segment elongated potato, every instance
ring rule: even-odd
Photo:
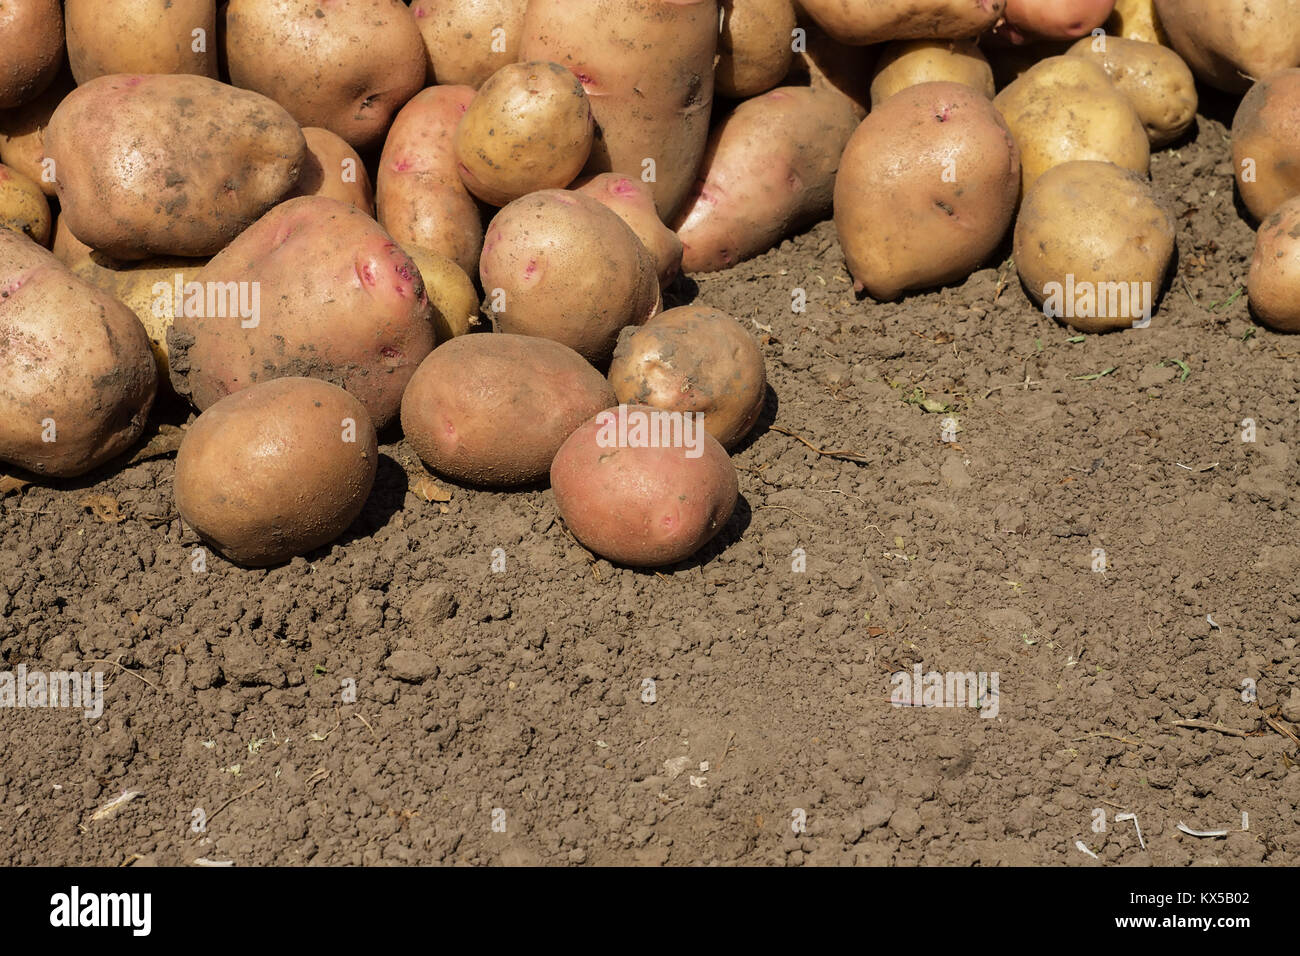
[[[961,82],[983,93],[991,100],[996,93],[992,68],[974,40],[939,41],[935,40],[914,40],[891,43],[885,46],[878,61],[871,85],[871,98],[873,107],[900,90],[925,82]]]
[[[715,87],[718,95],[734,99],[746,99],[760,94],[782,83],[789,71],[793,57],[793,32],[797,24],[793,0],[721,0],[722,17],[715,76]]]
[[[1195,120],[1198,100],[1193,73],[1176,53],[1168,48],[1151,43],[1114,37],[1084,37],[1070,48],[1068,55],[1089,59],[1101,67],[1119,91],[1125,95],[1133,106],[1146,131],[1152,149],[1161,147],[1180,137]]]
[[[527,0],[416,0],[410,8],[422,35],[428,56],[428,73],[430,85],[467,85],[475,89],[500,68],[517,61],[523,18]]]
[[[634,232],[656,261],[661,289],[666,288],[677,276],[682,265],[683,245],[677,235],[660,220],[649,187],[639,181],[617,173],[607,173],[579,179],[570,188],[592,197],[616,213]]]
[[[613,171],[639,177],[651,183],[660,217],[668,223],[688,195],[705,149],[713,94],[714,60],[718,40],[719,12],[716,0],[529,0],[519,58],[558,62],[574,72],[586,90],[599,131],[585,170],[589,174]]]
[[[182,73],[218,78],[217,61],[216,0],[64,0],[68,55],[73,75],[83,84],[99,76],[119,74]]]
[[[1300,69],[1290,69],[1272,75],[1252,86],[1240,102],[1232,124],[1232,149],[1236,181],[1243,202],[1256,219],[1263,220],[1293,196],[1300,195],[1300,165],[1296,162],[1300,149]]]
[[[62,101],[76,86],[70,71],[65,67],[42,93],[21,106],[10,110],[0,110],[0,161],[37,183],[48,198],[57,195],[57,185],[53,167],[45,161],[45,130],[54,111]]]
[[[64,56],[64,22],[59,0],[7,0],[0,8],[0,109],[12,109],[32,100],[48,87],[58,72]]]
[[[683,268],[688,273],[720,270],[766,251],[785,237],[819,219],[830,211],[839,156],[858,123],[848,100],[818,87],[782,87],[740,105],[717,125],[711,135],[698,183],[673,226],[684,247]]]
[[[1247,4],[1237,0],[1155,0],[1155,9],[1171,45],[1200,79],[1218,89],[1233,93],[1245,91],[1252,83],[1277,71],[1300,65],[1300,0],[1251,0]]]
[[[977,36],[997,23],[1008,4],[1007,0],[859,0],[799,0],[800,5],[833,39],[846,44],[863,46],[883,42],[913,39],[959,39]]]
[[[1248,280],[1248,295],[1250,306],[1261,322],[1278,331],[1300,333],[1300,195],[1284,202],[1267,217],[1258,232]]]
[[[38,185],[20,173],[4,165],[0,165],[0,226],[23,234],[43,246],[49,246],[52,233],[52,221],[48,201]]]
[[[318,195],[350,203],[371,217],[375,215],[374,189],[362,159],[352,147],[334,133],[319,127],[304,127],[302,131],[307,147],[303,167],[296,186],[286,198],[301,196]]]

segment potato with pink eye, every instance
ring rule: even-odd
[[[428,53],[429,85],[467,85],[476,89],[498,69],[517,61],[523,19],[527,0],[415,0],[410,9],[423,38]]]
[[[319,127],[304,127],[302,132],[307,145],[307,151],[297,184],[289,197],[318,195],[350,203],[373,218],[375,212],[374,192],[369,175],[361,158],[354,149],[334,133]]]
[[[711,541],[729,521],[739,496],[736,470],[722,446],[693,418],[644,406],[621,406],[603,411],[573,432],[556,455],[549,474],[557,508],[567,527],[582,545],[612,562],[635,567],[662,567],[687,559]]]
[[[1249,304],[1260,321],[1276,331],[1300,333],[1300,195],[1286,201],[1273,211],[1261,225],[1258,232],[1247,285]]]
[[[992,68],[974,40],[937,41],[932,39],[888,43],[881,52],[871,84],[871,98],[873,105],[878,105],[896,92],[919,83],[941,81],[962,83],[984,93],[991,101],[996,93]]]
[[[703,414],[704,427],[727,449],[733,449],[752,429],[764,406],[766,387],[765,360],[755,340],[735,319],[718,309],[691,305],[665,311],[639,328],[624,329],[610,365],[609,378],[619,403],[647,405],[664,410]]]
[[[596,176],[581,178],[573,183],[570,188],[592,197],[616,213],[634,232],[657,262],[661,290],[668,287],[679,273],[683,256],[683,245],[677,235],[662,222],[656,210],[652,192],[640,181],[618,173],[604,173]]]
[[[460,176],[471,193],[486,202],[500,207],[528,193],[549,188],[564,188],[581,172],[590,154],[594,133],[590,104],[579,80],[565,68],[554,63],[536,61],[503,67],[482,85],[457,126],[453,140]]]
[[[1155,0],[1155,11],[1170,45],[1186,62],[1198,78],[1214,88],[1232,93],[1244,92],[1254,83],[1278,71],[1300,66],[1300,1],[1290,0]]]

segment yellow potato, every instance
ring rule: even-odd
[[[37,183],[47,197],[57,196],[57,185],[54,167],[45,160],[45,131],[51,117],[60,103],[77,86],[70,71],[65,67],[39,96],[14,109],[0,110],[0,161]]]
[[[715,67],[715,89],[719,95],[735,99],[746,99],[764,92],[780,84],[789,71],[793,57],[792,34],[796,24],[793,0],[721,0],[722,11],[717,60]]]
[[[884,46],[871,85],[871,101],[873,106],[903,89],[920,83],[941,81],[962,83],[975,89],[992,99],[996,92],[991,67],[974,40],[919,40],[894,42]]]
[[[467,85],[476,89],[499,69],[517,61],[526,0],[417,0],[409,6],[427,49],[429,83],[440,85]]]
[[[1248,294],[1250,305],[1259,319],[1273,329],[1286,332],[1300,332],[1300,237],[1300,197],[1295,197],[1282,204],[1260,227],[1248,279]]]
[[[1152,148],[1164,146],[1181,136],[1194,122],[1198,101],[1194,76],[1179,55],[1169,48],[1147,42],[1107,36],[1082,38],[1070,48],[1067,55],[1088,59],[1100,66],[1133,106],[1143,124]]]
[[[1155,8],[1170,43],[1197,76],[1211,86],[1229,92],[1244,92],[1251,83],[1276,71],[1300,65],[1300,0],[1155,0]]]
[[[50,245],[52,226],[49,204],[40,187],[25,176],[8,166],[0,165],[0,226],[22,233],[43,246]]]
[[[433,310],[432,320],[439,344],[476,330],[481,324],[478,294],[469,276],[450,258],[413,244],[403,244],[403,248],[415,265],[423,279],[426,293]]]
[[[973,37],[994,26],[1005,12],[1006,0],[849,0],[799,0],[803,10],[819,23],[831,37],[842,43],[858,46],[897,40],[932,38],[949,39]]]
[[[218,43],[216,27],[217,0],[65,0],[65,16],[68,54],[72,72],[79,84],[108,74],[183,73],[218,78]]]
[[[1168,39],[1162,26],[1155,8],[1154,0],[1116,0],[1114,10],[1104,26],[1108,34],[1124,38],[1168,46]]]

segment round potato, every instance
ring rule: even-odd
[[[1242,201],[1256,219],[1263,220],[1290,198],[1300,194],[1300,164],[1296,161],[1300,150],[1300,69],[1289,69],[1272,75],[1251,87],[1239,104],[1231,129],[1234,172]]]
[[[1248,295],[1250,306],[1260,321],[1277,331],[1300,333],[1300,195],[1286,201],[1270,214],[1259,228],[1248,280]]]
[[[621,328],[643,323],[659,310],[660,300],[655,260],[625,222],[601,203],[581,193],[546,189],[526,196],[504,207],[489,225],[480,265],[480,278],[490,307],[502,332],[551,338],[570,347],[594,364],[602,364],[610,358]]]
[[[766,378],[764,358],[755,340],[735,319],[720,310],[701,306],[685,306],[663,312],[639,328],[628,328],[622,333],[608,372],[618,403],[645,405],[668,411],[689,412],[703,414],[703,425],[727,450],[735,447],[752,429],[764,407]]]
[[[1081,39],[1066,54],[1091,60],[1103,69],[1119,91],[1128,98],[1144,127],[1152,149],[1168,145],[1188,130],[1195,119],[1198,100],[1193,73],[1176,53],[1168,48],[1151,43],[1114,37],[1100,36]]]
[[[0,164],[0,226],[22,233],[44,247],[50,244],[52,229],[51,215],[48,201],[38,185],[17,171]]]
[[[307,147],[303,167],[296,186],[286,198],[317,195],[350,203],[373,218],[375,212],[374,192],[369,175],[362,159],[350,145],[330,131],[319,127],[304,127],[302,131]]]
[[[1113,11],[1116,0],[1006,0],[1006,24],[1003,30],[1027,37],[1063,40],[1071,40],[1087,35],[1104,24]]]
[[[636,567],[666,566],[688,558],[713,539],[729,520],[739,495],[736,470],[722,447],[692,415],[640,406],[621,406],[601,412],[570,435],[558,452],[551,467],[551,481],[557,509],[576,539],[595,553],[615,563]]]
[[[799,0],[800,5],[833,39],[846,44],[860,46],[889,41],[915,39],[958,39],[976,36],[995,25],[1009,6],[1009,0],[870,0]]]
[[[1027,194],[1039,176],[1055,165],[1076,160],[1107,161],[1145,175],[1149,171],[1150,145],[1143,123],[1128,98],[1113,85],[1100,65],[1078,56],[1054,56],[1037,63],[998,94],[993,103],[1002,114],[1020,149],[1023,193]]]
[[[9,110],[0,110],[0,161],[37,183],[48,198],[57,195],[56,179],[53,166],[45,158],[45,130],[54,111],[62,101],[76,86],[70,71],[64,67],[43,92],[20,107]]]
[[[290,377],[264,382],[226,397],[201,414],[187,430],[176,458],[174,489],[176,506],[183,520],[214,550],[237,564],[256,567],[278,564],[328,544],[345,531],[360,514],[373,486],[378,462],[376,431],[363,405],[341,388],[312,378]]]
[[[1044,174],[1024,198],[1014,235],[1014,261],[1024,286],[1045,313],[1081,332],[1099,332],[1147,326],[1173,257],[1176,227],[1170,214],[1158,204],[1147,180],[1133,172],[1110,163],[1078,161],[1058,165]]]
[[[437,342],[442,343],[476,330],[480,326],[479,297],[472,280],[456,263],[444,256],[418,246],[404,244],[403,249],[410,257],[420,274],[432,309],[432,318]]]
[[[0,109],[9,109],[20,106],[36,97],[48,87],[58,72],[64,56],[64,19],[59,0],[8,0],[0,5]]]
[[[467,85],[475,89],[500,68],[517,61],[523,18],[527,0],[416,0],[410,8],[424,41],[428,58],[428,77],[431,85]]]
[[[65,11],[68,55],[72,72],[79,84],[101,76],[115,74],[194,74],[218,79],[217,63],[216,0],[65,0]]]
[[[793,56],[793,32],[796,26],[796,16],[792,0],[721,0],[721,28],[718,44],[718,58],[715,67],[715,90],[719,95],[734,99],[746,99],[760,94],[780,84],[789,72]]]
[[[570,188],[592,197],[617,214],[634,232],[656,261],[661,289],[667,288],[680,272],[683,255],[682,241],[659,218],[651,191],[641,181],[616,173],[606,173],[576,180]]]
[[[992,68],[973,39],[948,41],[928,40],[900,41],[886,45],[878,61],[871,85],[871,99],[873,106],[879,105],[883,100],[905,88],[925,82],[952,82],[961,83],[979,91],[991,100],[996,93]]]
[[[505,66],[483,84],[459,122],[453,140],[460,176],[471,193],[491,205],[502,206],[530,192],[568,186],[583,168],[591,151],[594,129],[590,105],[580,81],[564,67],[554,63],[535,61]]]
[[[403,433],[427,466],[449,479],[473,485],[509,488],[544,480],[561,445],[578,426],[617,401],[609,384],[582,356],[558,342],[502,333],[461,336],[439,347],[420,365],[403,398],[401,417]]]
[[[283,106],[303,126],[325,127],[362,152],[381,143],[395,113],[424,86],[427,64],[424,42],[408,7],[399,0],[331,0],[326,4],[313,0],[229,0],[225,16],[225,46],[231,84],[264,94]]]
[[[1155,9],[1171,45],[1198,77],[1213,87],[1232,93],[1244,92],[1252,83],[1277,71],[1300,65],[1300,0],[1183,0],[1155,0]]]
[[[925,83],[907,88],[886,100],[863,121],[845,148],[834,189],[834,221],[854,285],[880,300],[896,299],[908,290],[932,287],[966,278],[990,256],[1004,237],[1014,214],[1020,179],[1019,153],[1004,121],[987,98],[968,86],[955,83]]]

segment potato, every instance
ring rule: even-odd
[[[1049,169],[1025,196],[1014,234],[1014,260],[1022,282],[1033,299],[1050,315],[1081,332],[1099,332],[1147,325],[1173,255],[1176,225],[1168,212],[1159,205],[1148,182],[1136,173],[1113,164],[1093,161],[1074,161]]]
[[[0,8],[0,109],[12,109],[32,100],[48,87],[58,72],[64,57],[64,22],[59,0],[7,0]]]
[[[834,39],[842,43],[861,46],[888,41],[915,39],[959,39],[977,36],[998,22],[1010,0],[864,0],[799,0],[801,7]]]
[[[1027,193],[1039,176],[1055,165],[1076,160],[1108,161],[1146,175],[1150,164],[1150,144],[1143,124],[1129,100],[1110,81],[1099,65],[1078,56],[1056,56],[1039,62],[998,94],[993,103],[1003,116],[1020,149],[1023,193]]]
[[[958,83],[924,83],[904,89],[886,100],[864,120],[845,147],[834,191],[834,222],[855,287],[882,301],[896,299],[906,290],[927,288],[965,279],[992,254],[1006,233],[1014,214],[1020,179],[1019,152],[1001,116],[980,92]]]
[[[197,290],[185,289],[185,301],[168,336],[173,386],[202,412],[226,395],[267,379],[305,375],[334,382],[356,396],[380,430],[397,417],[404,386],[435,343],[430,306],[420,274],[410,259],[381,227],[354,206],[324,197],[299,197],[279,205],[235,240],[196,275]]]
[[[1189,68],[1173,50],[1155,44],[1115,37],[1084,37],[1070,48],[1068,55],[1089,59],[1103,69],[1119,91],[1127,97],[1145,128],[1151,147],[1158,148],[1171,143],[1189,129],[1195,118],[1198,101],[1194,78]]]
[[[722,19],[718,45],[718,57],[715,67],[715,91],[719,95],[735,99],[747,99],[771,89],[781,83],[789,71],[793,57],[793,32],[797,24],[793,0],[721,0]]]
[[[302,131],[307,147],[304,164],[296,186],[286,198],[317,195],[350,203],[373,218],[375,212],[374,192],[369,175],[362,159],[352,147],[334,133],[319,127],[304,127]]]
[[[554,63],[534,61],[504,66],[481,86],[456,128],[453,141],[460,177],[472,194],[493,205],[502,206],[530,192],[567,186],[586,165],[592,146],[594,130],[590,105],[581,83],[566,68]]]
[[[456,126],[476,94],[469,86],[437,86],[422,91],[399,112],[385,141],[376,178],[376,204],[379,222],[399,243],[419,246],[448,257],[469,274],[477,274],[483,239],[483,228],[478,206],[460,178],[452,142]]]
[[[1285,332],[1300,332],[1300,195],[1284,202],[1267,217],[1257,233],[1256,244],[1250,268],[1247,289],[1250,306],[1259,320],[1274,330]]]
[[[43,246],[49,246],[52,232],[51,214],[48,201],[38,185],[17,171],[5,165],[0,165],[0,226],[24,234]]]
[[[889,43],[882,52],[871,84],[871,101],[874,106],[902,89],[925,82],[957,82],[972,87],[992,99],[996,93],[992,68],[974,40],[914,40]]]
[[[809,85],[837,93],[848,99],[858,119],[864,118],[870,110],[870,88],[877,47],[865,48],[845,45],[834,40],[814,21],[796,7],[798,24],[793,41],[794,56],[787,80],[789,85]]]
[[[1300,165],[1296,162],[1300,149],[1300,69],[1290,69],[1275,74],[1253,85],[1242,99],[1233,120],[1231,132],[1235,177],[1242,201],[1257,220],[1263,220],[1290,198],[1300,194]]]
[[[558,342],[506,333],[462,336],[437,348],[420,366],[403,396],[401,418],[403,431],[423,462],[437,473],[460,483],[495,487],[513,487],[545,480],[559,447],[581,424],[616,401],[609,383],[580,355]]]
[[[1237,0],[1155,0],[1155,9],[1171,45],[1186,62],[1196,76],[1215,88],[1233,93],[1245,91],[1253,82],[1277,71],[1300,65],[1300,0],[1251,0],[1247,4]]]
[[[733,449],[752,429],[765,405],[766,377],[764,358],[755,340],[735,319],[718,309],[693,305],[667,310],[640,327],[623,330],[608,373],[618,403],[644,405],[668,411],[702,413],[704,428],[726,448]]]
[[[686,559],[704,547],[727,524],[739,496],[736,470],[721,445],[699,423],[697,417],[640,406],[622,406],[602,412],[569,435],[551,465],[551,479],[557,510],[576,539],[593,552],[613,562],[634,567],[665,566]]]
[[[683,268],[689,274],[723,269],[771,249],[784,238],[822,218],[830,211],[839,156],[858,123],[847,99],[817,87],[782,87],[743,103],[713,129],[695,190],[673,225],[684,247]]]
[[[1155,9],[1154,0],[1116,0],[1113,13],[1105,24],[1106,32],[1112,36],[1169,46],[1168,39],[1161,25]]]
[[[585,169],[586,173],[617,172],[641,178],[651,184],[660,217],[668,223],[686,198],[705,150],[713,92],[714,60],[718,40],[719,12],[716,0],[550,0],[528,0],[519,59],[559,62],[575,73],[589,96],[594,119],[600,130]]]
[[[431,85],[467,85],[475,89],[500,68],[517,61],[523,17],[527,0],[417,0],[409,7],[424,40],[428,59],[428,76]]]
[[[656,262],[626,223],[602,204],[585,194],[558,190],[546,190],[530,194],[504,207],[489,225],[480,266],[480,280],[501,332],[551,338],[572,348],[593,364],[601,364],[610,358],[621,328],[644,323],[660,309]]]
[[[72,477],[88,472],[127,450],[140,437],[156,394],[157,372],[143,327],[126,306],[72,274],[51,253],[17,232],[0,228],[0,389],[0,460],[43,476]]]
[[[378,460],[376,433],[364,406],[341,388],[312,378],[287,377],[261,383],[226,397],[202,413],[188,429],[176,457],[174,488],[176,506],[183,520],[214,550],[237,564],[258,567],[281,563],[324,546],[342,534],[361,514],[374,482]]]
[[[427,67],[425,46],[415,20],[402,0],[330,0],[326,5],[316,0],[230,0],[225,13],[225,46],[231,84],[264,94],[283,106],[303,126],[325,127],[361,152],[381,143],[395,113],[423,87]]]
[[[45,131],[51,116],[60,103],[76,86],[69,69],[63,68],[43,92],[22,106],[9,110],[0,110],[0,161],[37,183],[47,197],[55,197],[57,190],[53,168],[45,161]]]
[[[307,148],[299,126],[281,107],[260,95],[193,75],[112,75],[92,80],[71,93],[55,110],[45,134],[46,155],[55,162],[58,196],[70,231],[83,242],[118,259],[133,259],[156,255],[204,256],[214,254],[277,202],[296,184]]]
[[[404,244],[403,249],[409,256],[421,275],[432,310],[432,318],[437,342],[442,343],[475,330],[481,323],[478,294],[473,282],[455,262],[444,256],[418,246]]]
[[[216,0],[65,0],[65,10],[68,56],[73,74],[80,85],[100,76],[115,74],[194,74],[218,79],[217,63]]]
[[[1010,30],[1025,36],[1059,40],[1079,38],[1102,26],[1113,11],[1116,0],[1006,0],[1005,19]]]
[[[638,180],[616,173],[607,173],[576,180],[570,188],[592,197],[616,213],[634,232],[656,261],[661,290],[668,287],[680,272],[683,255],[683,245],[677,235],[659,219],[650,188]]]

